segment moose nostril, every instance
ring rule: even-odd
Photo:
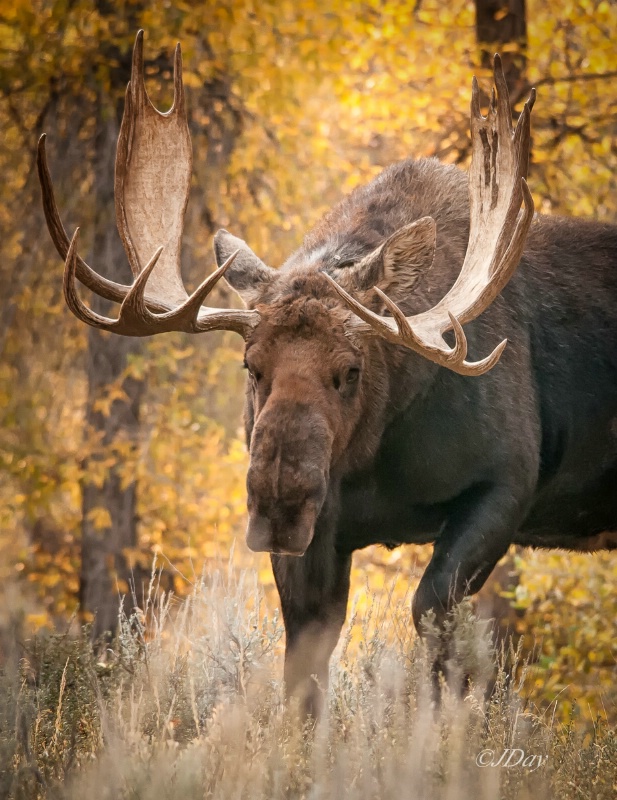
[[[254,552],[269,552],[272,548],[272,527],[270,521],[262,515],[257,513],[253,513],[249,515],[246,538],[247,546]]]

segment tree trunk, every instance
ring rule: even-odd
[[[92,638],[116,630],[120,597],[127,592],[132,576],[123,550],[135,547],[137,542],[136,486],[134,479],[126,483],[122,476],[123,457],[106,469],[102,486],[88,480],[88,472],[103,455],[96,454],[86,462],[83,486],[82,559],[80,581],[80,606],[86,617],[94,616]],[[113,455],[113,442],[129,442],[133,450],[138,446],[140,406],[144,391],[144,383],[131,377],[121,380],[130,356],[142,352],[141,339],[118,336],[90,328],[88,343],[88,367],[87,431],[101,438],[100,445],[107,457]],[[116,230],[114,204],[114,170],[116,142],[119,129],[120,113],[105,113],[110,107],[109,98],[102,98],[98,104],[95,140],[94,185],[96,211],[93,252],[90,263],[105,270],[106,277],[121,283],[130,282],[130,272],[120,238]],[[119,381],[125,396],[114,400],[108,409],[96,407],[111,385]],[[94,298],[92,307],[100,313],[109,313],[109,304],[99,298]],[[125,86],[129,78],[128,69],[125,75],[116,74],[115,79]],[[139,576],[134,575],[135,583],[139,587]]]
[[[525,82],[527,35],[525,0],[475,0],[476,18],[476,39],[480,48],[482,67],[490,69],[494,52],[500,52],[511,101],[514,106],[527,90]],[[503,45],[517,45],[517,49],[503,48]]]
[[[482,67],[491,68],[494,52],[500,52],[512,107],[529,91],[526,79],[526,57],[527,35],[525,0],[475,0],[476,16],[476,39],[481,52]],[[510,548],[508,553],[493,571],[476,597],[476,609],[481,617],[495,619],[496,642],[501,642],[515,630],[515,623],[518,616],[506,594],[511,595],[519,581],[514,561],[514,549]],[[517,50],[503,49],[503,44],[518,44]]]

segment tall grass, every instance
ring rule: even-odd
[[[90,800],[228,798],[358,798],[475,798],[614,798],[617,788],[617,732],[599,723],[588,735],[551,723],[551,710],[542,714],[530,708],[521,690],[525,665],[518,665],[517,679],[508,679],[504,663],[518,659],[515,650],[495,655],[486,630],[463,605],[452,619],[450,677],[456,687],[465,673],[473,677],[465,697],[443,684],[441,706],[434,707],[427,647],[413,635],[409,604],[375,600],[361,621],[353,613],[333,659],[326,715],[317,725],[302,723],[293,704],[285,705],[281,678],[283,629],[276,615],[267,615],[256,574],[223,568],[197,582],[192,596],[180,603],[158,591],[154,574],[144,608],[122,607],[119,633],[113,644],[101,651],[89,643],[88,632],[40,637],[26,642],[19,666],[4,669],[0,691],[0,798],[69,798]],[[489,680],[494,687],[489,701],[484,699]],[[499,766],[477,766],[497,762],[508,749]]]

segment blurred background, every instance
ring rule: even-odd
[[[277,267],[325,211],[344,194],[399,158],[429,156],[467,168],[469,157],[468,112],[472,74],[489,90],[492,52],[502,52],[515,118],[532,85],[539,91],[533,115],[530,184],[538,211],[617,222],[617,4],[603,0],[368,0],[364,2],[311,0],[220,0],[153,3],[70,0],[3,0],[0,4],[0,568],[0,658],[33,631],[89,622],[95,635],[116,625],[119,597],[135,605],[155,563],[163,587],[180,596],[190,591],[196,576],[232,551],[235,565],[256,567],[273,606],[277,604],[268,559],[249,553],[244,545],[246,452],[241,423],[243,394],[242,341],[232,334],[168,335],[150,340],[125,339],[89,329],[70,314],[62,298],[62,265],[44,225],[35,161],[36,141],[44,131],[59,205],[68,233],[81,226],[81,253],[102,275],[127,284],[131,274],[115,227],[113,181],[115,149],[135,32],[144,27],[147,85],[154,104],[164,110],[171,103],[173,48],[181,40],[194,156],[193,183],[185,230],[183,268],[186,285],[193,289],[214,267],[211,238],[220,226],[245,239],[264,262]],[[617,558],[609,553],[591,555],[517,550],[510,553],[480,596],[477,607],[524,636],[525,649],[534,662],[528,690],[539,705],[557,700],[557,715],[617,718]],[[353,596],[360,615],[367,588],[384,596],[386,606],[411,593],[431,549],[409,547],[391,552],[375,547],[355,555]],[[220,287],[212,304],[237,303]]]

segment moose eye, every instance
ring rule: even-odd
[[[359,368],[356,367],[352,367],[348,370],[345,381],[348,386],[355,383],[358,381],[360,372]]]
[[[245,359],[243,363],[243,368],[247,370],[251,378],[257,382],[261,380],[262,376],[261,372],[255,369],[251,368]]]
[[[359,367],[350,367],[345,371],[334,376],[333,383],[335,389],[345,393],[345,389],[350,389],[358,382],[360,371]]]

